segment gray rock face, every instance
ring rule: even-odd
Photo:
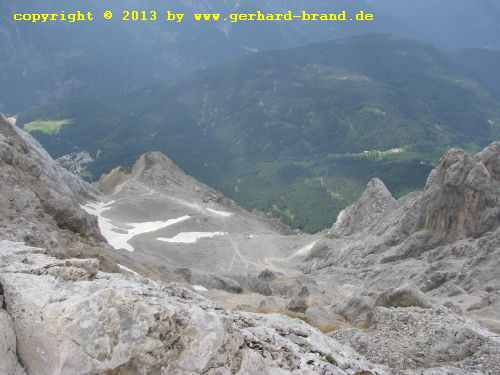
[[[116,168],[109,173],[101,177],[98,185],[100,191],[106,194],[111,194],[120,190],[126,182],[138,182],[157,192],[165,193],[173,196],[177,198],[188,199],[192,199],[194,195],[199,196],[204,204],[215,203],[238,210],[241,210],[234,201],[227,198],[221,193],[198,181],[189,175],[175,164],[173,161],[161,152],[149,152],[140,156],[131,169],[130,171],[120,167]]]
[[[47,247],[55,252],[64,253],[71,247],[75,248],[82,247],[84,243],[92,244],[102,240],[95,218],[89,215],[78,206],[80,202],[92,196],[93,191],[89,186],[54,162],[51,158],[31,136],[19,129],[4,117],[0,116],[0,228],[4,238]],[[75,237],[74,233],[78,234],[81,238]]]
[[[434,242],[450,242],[470,237],[477,237],[498,227],[500,222],[500,177],[498,172],[500,155],[500,141],[492,144],[476,155],[470,155],[459,149],[451,149],[441,159],[437,167],[431,172],[424,190],[420,196],[409,197],[399,202],[395,200],[382,182],[377,179],[371,180],[360,199],[341,213],[331,232],[333,236],[341,237],[363,232],[388,235],[391,227],[393,232],[398,230],[403,234],[403,238],[391,238],[390,241],[401,240],[413,233],[424,230],[428,230]],[[404,204],[406,212],[400,212]]]
[[[341,212],[331,232],[332,235],[339,236],[346,236],[365,229],[376,223],[376,222],[386,211],[394,209],[397,205],[397,202],[381,180],[374,178],[369,182],[365,191],[359,200],[353,205]]]
[[[277,315],[263,315],[225,312],[203,298],[179,286],[159,284],[140,277],[133,279],[117,274],[95,273],[94,261],[69,260],[61,261],[44,254],[44,251],[3,240],[0,244],[2,259],[0,270],[0,281],[4,289],[6,306],[17,336],[17,352],[29,374],[45,375],[76,374],[223,374],[288,373],[355,374],[365,370],[380,374],[387,373],[381,368],[376,368],[358,357],[354,352],[302,322]]]
[[[498,204],[500,197],[500,179],[498,173],[498,160],[500,156],[500,143],[494,143],[475,156],[470,156],[462,150],[452,149],[442,157],[438,166],[432,173],[429,179],[422,198],[422,207],[418,225],[431,231],[437,238],[449,241],[470,237],[477,237],[497,227],[500,221],[500,208]]]
[[[395,201],[379,183],[370,183],[360,200],[344,211],[329,235],[321,240],[321,251],[313,251],[299,267],[307,273],[307,277],[315,280],[325,294],[331,297],[323,300],[338,314],[345,318],[351,327],[341,326],[331,335],[350,345],[373,361],[383,363],[404,373],[497,374],[499,359],[498,332],[500,325],[499,293],[500,271],[500,231],[499,227],[500,191],[499,169],[500,143],[494,143],[476,155],[468,155],[464,151],[454,149],[445,154],[430,176],[423,192],[410,194]]]
[[[24,370],[18,361],[16,350],[17,350],[16,344],[16,337],[12,321],[9,315],[2,309],[0,309],[0,373],[6,375],[26,375]]]

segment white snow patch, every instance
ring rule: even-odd
[[[201,213],[205,212],[204,211],[202,206],[196,203],[189,202],[185,200],[177,198],[172,197],[168,197],[170,200],[187,207],[197,211]]]
[[[131,274],[135,275],[136,276],[141,276],[138,273],[120,264],[118,264],[119,269]]]
[[[214,214],[224,217],[230,217],[234,214],[229,212],[216,210],[211,208],[207,208],[208,211]]]
[[[208,292],[208,289],[200,285],[193,285],[192,287],[195,291],[202,292]]]
[[[294,253],[291,257],[305,256],[309,254],[310,252],[318,242],[318,240],[315,241],[301,248]]]
[[[135,250],[129,243],[131,239],[139,235],[156,231],[183,221],[188,220],[190,216],[183,216],[179,218],[162,221],[157,221],[137,223],[123,223],[118,226],[109,219],[102,216],[103,213],[111,208],[115,201],[106,202],[89,203],[81,206],[86,212],[92,215],[97,216],[98,220],[98,224],[102,234],[111,246],[117,250],[122,249],[132,252]]]
[[[206,238],[210,238],[227,235],[229,233],[223,232],[182,232],[171,238],[164,238],[160,237],[156,239],[163,242],[174,243],[182,243],[187,244],[196,243],[199,239]]]

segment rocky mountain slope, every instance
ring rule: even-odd
[[[338,331],[333,336],[351,345],[374,361],[411,368],[421,366],[430,367],[441,362],[449,362],[463,369],[464,373],[497,373],[500,344],[500,270],[498,241],[500,232],[499,206],[500,190],[498,168],[500,157],[500,143],[494,143],[475,155],[470,155],[458,149],[448,151],[430,175],[424,190],[395,200],[380,180],[373,180],[358,202],[341,213],[331,232],[304,257],[300,267],[312,278],[324,285],[352,285],[355,293],[344,302],[330,307],[357,327]],[[408,330],[415,338],[410,340],[400,330]],[[390,311],[380,307],[391,307]]]
[[[95,218],[87,214],[80,208],[80,204],[98,194],[91,186],[70,173],[55,162],[43,148],[29,135],[15,126],[15,119],[9,119],[1,115],[0,120],[0,156],[2,195],[0,207],[0,222],[4,239],[23,242],[29,245],[47,247],[55,255],[89,251],[90,248],[101,245],[104,240],[101,235]]]
[[[107,253],[108,247],[102,240],[96,221],[80,207],[84,200],[97,198],[92,189],[57,165],[30,136],[15,127],[12,120],[1,117],[1,137],[2,215],[0,249],[0,372],[7,375],[37,374],[160,374],[227,373],[252,374],[256,371],[263,373],[313,373],[354,374],[369,370],[381,374],[386,373],[383,367],[373,366],[351,350],[302,322],[277,315],[268,316],[224,311],[213,303],[181,286],[152,281],[125,269],[124,274],[104,272],[103,265],[97,258],[89,257],[88,247],[99,247],[99,258]],[[146,157],[137,164],[137,177],[148,173],[144,168],[149,161]],[[162,156],[152,155],[162,162],[168,162]],[[25,231],[30,231],[31,237],[26,236]]]
[[[16,128],[11,119],[1,118],[0,131],[1,206],[0,255],[0,373],[9,375],[100,374],[265,374],[434,375],[490,375],[500,373],[500,281],[499,246],[500,146],[496,142],[474,156],[454,148],[445,154],[430,176],[425,189],[396,200],[380,179],[371,181],[361,199],[341,214],[331,231],[312,235],[293,233],[262,216],[244,210],[219,193],[187,175],[163,154],[155,152],[142,155],[131,170],[118,168],[102,178],[94,188],[72,176],[51,159],[29,135]]]
[[[189,282],[199,287],[241,291],[242,287],[237,279],[244,279],[247,274],[256,274],[270,267],[274,269],[273,258],[285,258],[312,242],[311,235],[291,236],[292,231],[278,221],[258,213],[250,213],[220,193],[189,176],[164,155],[157,151],[141,155],[131,170],[116,168],[99,180],[98,188],[103,194],[98,202],[89,202],[82,206],[86,211],[99,217],[101,231],[111,245],[124,254],[123,265],[136,270],[145,270],[150,275],[156,275],[162,279]]]

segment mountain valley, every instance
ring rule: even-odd
[[[246,208],[269,212],[294,228],[313,233],[331,226],[340,211],[358,198],[367,182],[374,177],[381,177],[397,197],[422,187],[432,166],[446,149],[457,145],[475,153],[497,138],[500,108],[498,96],[486,84],[488,79],[455,62],[451,56],[428,45],[410,40],[383,35],[369,35],[310,45],[293,49],[258,53],[220,67],[205,70],[176,85],[158,85],[127,96],[101,101],[88,96],[68,97],[60,102],[23,113],[17,120],[29,130],[41,120],[72,122],[51,135],[48,129],[30,131],[56,158],[81,151],[90,154],[94,161],[87,164],[87,175],[94,179],[118,165],[130,167],[141,154],[153,150],[165,153],[196,178],[216,188]]]
[[[69,173],[52,160],[34,139],[14,125],[14,120],[1,117],[0,167],[2,171],[0,286],[4,308],[0,313],[5,343],[0,352],[1,368],[7,374],[32,374],[117,373],[174,374],[231,372],[241,374],[266,373],[397,374],[494,374],[500,371],[500,288],[498,272],[500,145],[495,142],[474,156],[456,148],[448,151],[431,173],[424,190],[395,199],[380,179],[372,179],[359,200],[341,213],[331,230],[313,235],[295,233],[276,221],[244,210],[221,194],[187,175],[162,153],[148,153],[140,157],[131,170],[119,168],[102,177],[94,188]]]
[[[465,1],[418,4],[388,0],[326,3],[299,0],[259,2],[258,10],[253,2],[241,1],[196,2],[177,0],[168,4],[170,10],[187,14],[195,12],[308,11],[312,12],[373,11],[377,21],[366,25],[315,23],[264,24],[198,23],[187,20],[181,25],[151,23],[137,27],[133,23],[96,21],[92,26],[76,25],[19,25],[6,18],[0,27],[1,59],[0,86],[17,88],[0,97],[0,110],[17,116],[19,124],[29,130],[56,159],[88,154],[83,176],[91,182],[117,165],[131,167],[141,154],[151,151],[163,152],[196,178],[216,188],[245,208],[268,212],[292,227],[312,233],[332,226],[338,213],[357,198],[372,177],[381,177],[397,197],[423,187],[425,177],[444,150],[458,146],[475,153],[497,138],[499,105],[497,83],[494,20],[499,8],[488,1],[473,11],[487,22],[483,25],[465,22],[460,9],[473,10]],[[2,15],[35,10],[37,1],[7,1],[0,5]],[[135,1],[110,1],[106,6],[116,11],[136,7]],[[73,6],[101,14],[104,6],[78,1]],[[61,12],[59,3],[49,0],[39,11]],[[148,0],[140,6],[163,11],[164,4]],[[440,20],[440,33],[423,24]],[[73,124],[58,129],[60,122]]]

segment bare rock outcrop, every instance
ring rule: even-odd
[[[383,183],[376,178],[369,182],[365,191],[357,202],[341,212],[330,234],[335,237],[346,237],[354,234],[367,233],[383,237],[383,242],[393,245],[398,244],[416,232],[427,231],[432,235],[433,246],[439,243],[450,242],[471,237],[478,237],[497,228],[500,223],[500,142],[495,142],[475,155],[470,155],[460,149],[451,149],[443,156],[435,169],[431,172],[423,192],[411,194],[398,200],[394,199]]]
[[[0,307],[0,374],[7,375],[26,375],[24,369],[19,362],[17,356],[17,341],[12,320],[5,310]],[[0,298],[4,297],[1,294]]]
[[[366,370],[380,375],[388,373],[381,367],[370,365],[351,350],[303,322],[278,315],[261,315],[246,313],[226,312],[202,297],[178,286],[157,283],[139,277],[129,278],[119,274],[93,273],[91,263],[74,260],[61,261],[46,255],[43,250],[3,240],[0,244],[0,282],[3,286],[7,311],[10,315],[17,337],[17,352],[28,372],[36,375],[93,374],[251,374],[260,373],[323,374],[354,375]]]
[[[189,191],[194,190],[201,194],[208,194],[211,192],[215,195],[217,194],[207,186],[195,180],[180,168],[169,158],[161,152],[149,152],[140,156],[139,158],[130,169],[119,167],[115,168],[109,173],[102,176],[99,182],[99,189],[108,194],[113,192],[124,183],[130,180],[136,180],[154,189],[165,191],[173,191],[185,189]]]
[[[499,374],[500,341],[498,337],[500,317],[499,302],[500,270],[500,142],[495,142],[475,155],[470,155],[462,150],[452,149],[445,154],[430,175],[423,191],[409,194],[395,201],[378,183],[370,183],[362,197],[340,215],[330,234],[321,240],[323,250],[305,259],[299,267],[332,295],[330,308],[349,322],[353,327],[340,326],[331,335],[350,345],[373,361],[383,363],[404,373],[433,374]]]
[[[443,156],[438,165],[431,173],[422,197],[422,207],[419,220],[419,228],[429,229],[437,237],[448,242],[469,237],[477,237],[496,228],[500,223],[500,177],[498,173],[500,154],[500,143],[493,143],[481,152],[472,156],[459,149],[452,149]]]
[[[62,254],[72,248],[80,248],[98,243],[103,240],[98,227],[96,218],[89,215],[80,208],[80,203],[92,197],[94,193],[90,186],[64,169],[50,157],[44,149],[28,134],[18,128],[1,114],[0,116],[0,228],[4,238],[49,248],[55,253]]]
[[[346,236],[364,230],[373,225],[387,212],[396,208],[398,203],[381,180],[377,178],[370,180],[365,191],[357,202],[340,213],[336,222],[330,233],[335,236]]]

